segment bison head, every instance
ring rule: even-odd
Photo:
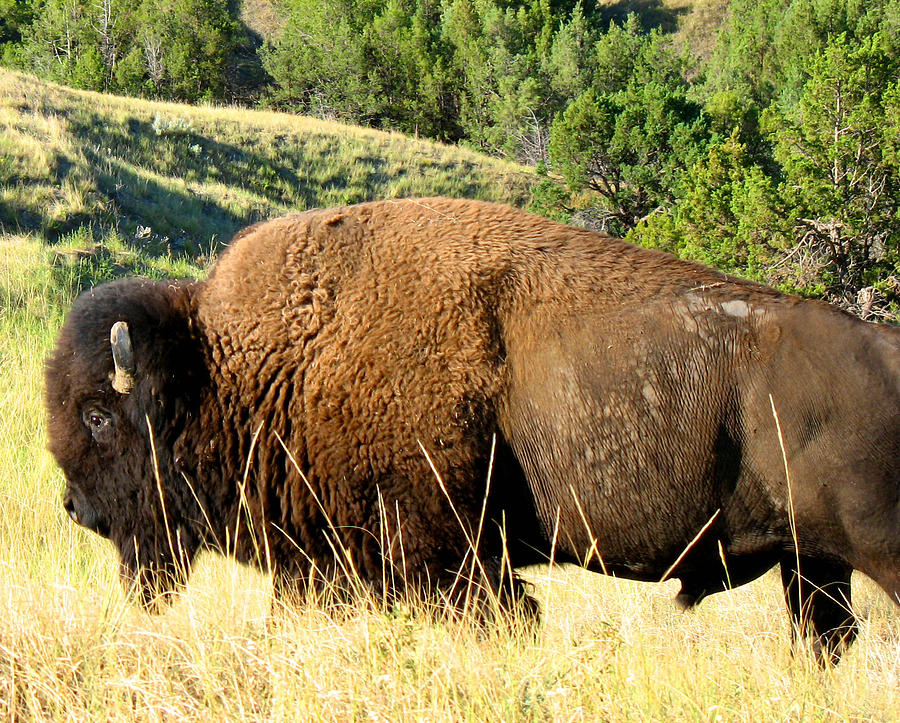
[[[206,381],[202,349],[193,330],[191,307],[193,284],[131,280],[110,283],[84,293],[74,304],[46,367],[49,448],[68,479],[63,506],[74,521],[113,541],[119,550],[121,575],[127,587],[138,592],[145,606],[152,608],[185,581],[193,557],[206,540],[204,499],[193,487],[183,459],[184,440],[192,425],[198,423],[199,393]]]

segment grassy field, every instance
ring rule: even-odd
[[[29,234],[53,246],[58,262],[82,268],[86,283],[130,272],[154,275],[195,273],[239,229],[256,221],[306,209],[409,196],[450,195],[526,205],[536,176],[526,168],[453,147],[377,131],[284,114],[234,108],[196,107],[115,97],[61,87],[0,68],[0,233]],[[197,261],[193,268],[178,262]]]
[[[900,720],[900,616],[882,592],[864,578],[854,580],[857,611],[862,615],[860,640],[836,670],[821,671],[805,656],[791,657],[787,619],[776,575],[706,601],[693,613],[679,613],[672,602],[677,586],[632,583],[565,568],[538,567],[527,572],[545,616],[537,637],[504,628],[484,631],[399,610],[383,611],[362,606],[330,612],[311,604],[285,611],[272,604],[268,577],[214,556],[202,557],[186,593],[166,613],[153,618],[127,603],[117,581],[112,545],[72,524],[60,506],[64,480],[46,451],[42,401],[42,364],[76,289],[98,280],[135,271],[161,276],[203,274],[218,240],[246,221],[298,207],[356,200],[351,194],[457,193],[524,202],[531,177],[526,172],[459,151],[393,136],[248,111],[163,106],[68,91],[0,71],[0,201],[5,233],[0,234],[0,606],[0,720],[48,720],[621,721]],[[153,125],[156,116],[192,124],[191,135],[130,135],[131,122]],[[340,176],[341,157],[352,171],[341,188],[322,185],[322,178]],[[288,155],[295,174],[308,173],[307,187],[279,174]],[[270,193],[258,179],[267,161],[275,169]],[[210,167],[189,161],[197,143]],[[420,166],[403,160],[403,149],[427,160]],[[230,152],[241,171],[224,169]],[[213,140],[232,149],[216,156]],[[331,146],[331,160],[316,156]],[[225,178],[211,180],[214,166]]]

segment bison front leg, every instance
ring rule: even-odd
[[[444,581],[439,594],[441,599],[449,604],[451,613],[468,617],[479,625],[492,621],[513,625],[517,619],[527,629],[536,631],[540,615],[540,605],[528,592],[528,584],[512,570],[504,558],[496,557],[486,557],[471,567],[470,574],[454,574]]]
[[[799,556],[799,576],[797,571],[798,559],[796,555],[788,555],[781,559],[781,573],[786,603],[792,617],[792,636],[795,641],[810,639],[818,662],[823,666],[836,665],[843,653],[856,637],[857,626],[851,607],[851,568],[835,563],[804,556]]]

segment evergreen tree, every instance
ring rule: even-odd
[[[638,225],[629,235],[629,240],[648,246],[654,247],[734,273],[769,282],[771,269],[782,260],[788,247],[792,227],[774,181],[755,161],[753,156],[739,139],[737,129],[730,137],[710,143],[704,156],[690,166],[680,178],[677,189],[677,201],[669,213],[655,215]]]
[[[372,4],[346,0],[323,3],[313,0],[286,0],[283,7],[287,14],[285,25],[274,43],[263,49],[263,65],[276,83],[269,100],[279,107],[322,116],[356,121],[364,119],[366,103],[364,97],[367,92],[364,75],[360,73],[364,60],[363,36],[365,24],[373,18]],[[368,4],[369,14],[364,13]]]
[[[226,5],[216,0],[146,0],[142,6],[142,37],[149,72],[149,59],[148,46],[158,43],[159,80],[154,84],[158,92],[168,98],[195,101],[223,98],[226,84],[225,69],[228,58],[235,48],[239,37],[239,26]]]
[[[22,43],[18,55],[20,65],[46,78],[78,87],[104,91],[143,93],[181,100],[222,99],[224,95],[226,62],[239,37],[239,28],[227,5],[211,0],[146,0],[137,3],[124,0],[44,0],[35,7],[33,21],[22,29]]]
[[[900,65],[888,49],[885,37],[877,33],[860,43],[844,33],[828,41],[809,66],[809,78],[802,89],[798,104],[783,110],[772,109],[768,121],[775,148],[775,157],[782,167],[783,179],[780,189],[795,221],[795,243],[796,273],[821,286],[820,290],[851,305],[860,291],[874,281],[879,269],[889,269],[896,263],[900,236],[900,168],[897,163],[898,72]]]
[[[444,140],[456,140],[459,136],[453,79],[448,71],[447,54],[440,37],[439,6],[432,0],[346,0],[325,4],[304,0],[290,0],[288,21],[275,43],[264,49],[262,61],[277,85],[269,96],[269,102],[277,106],[315,115],[427,135]]]
[[[444,38],[452,49],[452,64],[461,81],[459,99],[460,123],[468,143],[482,150],[500,152],[515,159],[536,162],[544,160],[547,130],[554,109],[546,77],[542,69],[550,52],[556,22],[548,0],[536,0],[526,5],[506,6],[493,0],[453,0],[448,4],[443,20]]]
[[[895,52],[900,48],[900,0],[882,0],[878,2],[863,0],[732,0],[712,56],[705,69],[705,96],[724,90],[735,91],[743,97],[750,97],[763,108],[774,100],[791,106],[796,102],[809,74],[809,60],[823,49],[830,39],[844,33],[850,41],[862,42],[877,32],[881,32]]]
[[[689,86],[683,75],[683,65],[659,32],[644,33],[633,14],[622,28],[613,24],[596,46],[596,68],[592,85],[570,103],[554,122],[550,134],[550,157],[572,189],[589,188],[602,196],[607,215],[604,227],[617,233],[625,233],[649,214],[670,206],[674,201],[674,188],[680,173],[702,152],[708,133],[699,104],[689,99]]]
[[[34,4],[32,0],[0,0],[0,64],[16,66],[20,63],[18,58],[23,31],[29,26],[33,19],[34,11]]]

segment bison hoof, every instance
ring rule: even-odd
[[[677,606],[683,611],[693,608],[705,597],[706,593],[704,590],[690,589],[683,584],[681,590],[674,600]]]

